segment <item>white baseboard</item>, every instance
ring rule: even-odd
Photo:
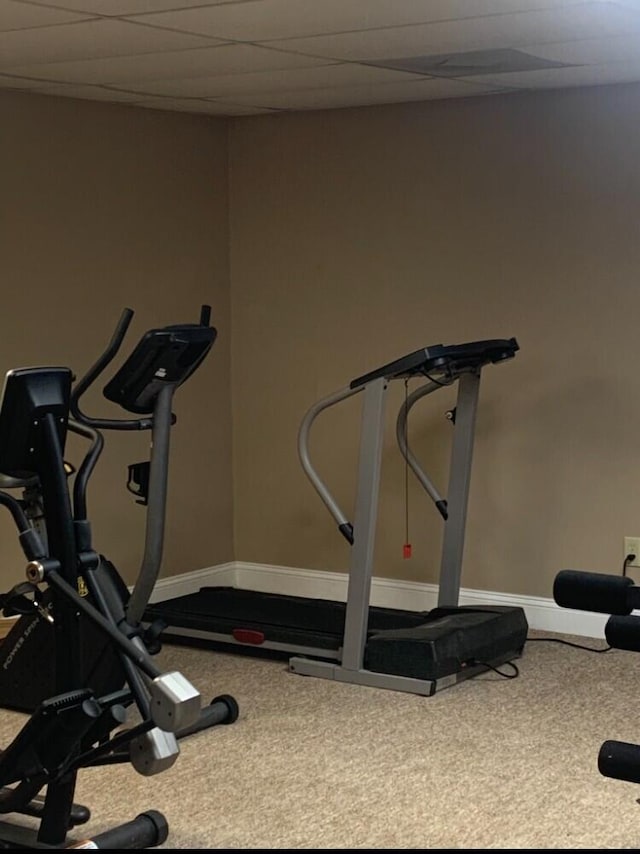
[[[346,601],[348,574],[242,562],[237,561],[158,580],[151,601],[157,602],[198,591],[203,586],[231,586],[263,592],[342,601]],[[551,598],[535,597],[462,588],[459,605],[498,605],[523,607],[530,629],[603,639],[607,615],[560,608]],[[411,610],[430,610],[437,605],[437,585],[397,580],[374,578],[372,582],[371,605]]]
[[[222,586],[238,586],[235,563],[228,563],[212,567],[205,568],[174,576],[159,579],[150,598],[151,603],[174,598],[196,592],[202,587],[207,585]]]

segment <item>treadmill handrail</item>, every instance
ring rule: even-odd
[[[408,433],[407,424],[408,414],[413,405],[420,399],[430,393],[442,387],[442,383],[430,382],[414,390],[403,402],[398,412],[396,423],[396,436],[400,451],[422,486],[433,501],[441,514],[446,520],[446,500],[441,496],[433,483],[429,478],[410,448],[408,442]]]
[[[298,433],[298,454],[303,469],[325,505],[337,523],[340,531],[349,539],[346,532],[352,532],[351,524],[317,471],[311,463],[309,452],[309,436],[312,423],[320,413],[332,406],[362,391],[363,387],[354,388],[346,387],[318,401],[308,409],[301,422]]]
[[[479,372],[483,365],[502,361],[513,357],[519,348],[516,339],[490,339],[454,345],[439,344],[418,350],[353,380],[348,386],[322,399],[311,406],[303,418],[298,433],[298,455],[304,471],[337,524],[340,532],[353,544],[353,527],[311,462],[309,452],[309,436],[311,425],[321,412],[364,389],[369,384],[380,379],[390,380],[421,375],[427,376],[431,383],[414,391],[401,408],[396,426],[396,434],[400,449],[421,484],[433,500],[442,516],[447,519],[447,505],[408,447],[406,432],[406,412],[420,397],[445,385],[450,385],[462,375],[471,371]],[[434,379],[433,374],[439,374],[444,377],[441,381]]]

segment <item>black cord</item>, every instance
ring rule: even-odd
[[[535,642],[533,641],[544,642],[557,643],[583,650],[598,653],[602,653],[610,651],[613,647],[609,646],[602,648],[594,648],[582,645],[572,642],[556,638],[528,638],[526,642]],[[487,662],[473,662],[486,667],[498,675],[504,678],[511,679],[516,678],[519,674],[519,669],[511,660],[504,663],[513,669],[513,673],[508,674],[501,671]]]
[[[516,678],[519,674],[519,670],[515,664],[511,661],[504,662],[513,669],[514,673],[505,673],[501,671],[494,666],[485,661],[470,660],[467,665],[479,665],[492,671],[503,678],[511,679]]]
[[[449,375],[442,380],[438,380],[425,369],[422,369],[420,372],[430,381],[436,385],[441,387],[445,387],[451,385],[455,381],[455,377],[451,373],[450,366],[447,370]]]
[[[538,641],[539,642],[546,642],[562,644],[575,648],[597,653],[602,653],[610,651],[613,647],[609,646],[602,648],[594,648],[568,641],[556,638],[528,638],[527,643]]]
[[[634,562],[637,556],[633,553],[628,553],[625,557],[622,568],[622,576],[625,577],[627,576],[627,567]]]

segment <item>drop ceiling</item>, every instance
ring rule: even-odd
[[[149,108],[233,116],[475,96],[524,90],[599,85],[640,81],[640,0],[350,0],[0,0],[0,88],[65,97],[125,103]]]

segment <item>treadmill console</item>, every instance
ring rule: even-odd
[[[454,379],[460,372],[480,368],[486,364],[495,363],[514,357],[519,347],[515,338],[485,340],[454,345],[437,344],[413,352],[353,380],[350,384],[350,388],[357,388],[382,377],[388,380],[423,375],[428,377],[435,372]]]

